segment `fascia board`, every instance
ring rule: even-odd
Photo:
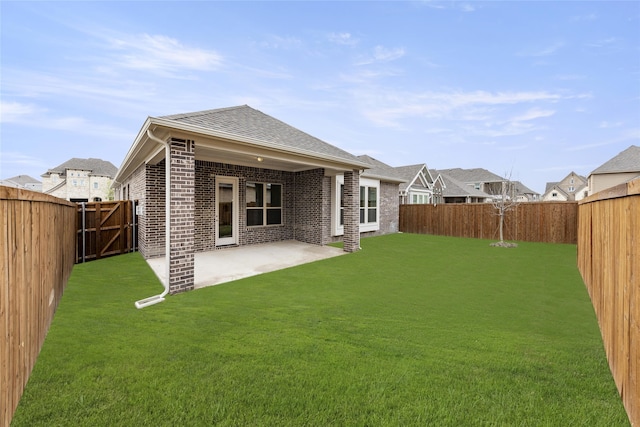
[[[364,178],[375,179],[385,182],[395,183],[399,184],[402,183],[407,182],[406,180],[399,178],[392,177],[383,175],[379,175],[371,174],[365,171],[360,175]]]

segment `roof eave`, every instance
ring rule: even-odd
[[[258,139],[238,135],[222,131],[209,129],[199,126],[186,123],[177,122],[173,120],[154,117],[148,117],[139,131],[133,144],[124,159],[114,179],[114,183],[119,183],[133,172],[132,167],[137,155],[141,152],[142,148],[149,139],[146,134],[148,129],[152,126],[161,127],[169,130],[180,131],[188,133],[197,134],[207,137],[221,139],[247,146],[251,146],[282,153],[293,154],[311,160],[329,162],[335,167],[346,169],[363,170],[371,168],[369,164],[356,159],[352,160],[343,158],[337,156],[320,154],[306,150],[293,148],[288,147],[284,148],[280,145]],[[139,159],[135,167],[140,163]]]
[[[364,178],[377,179],[386,182],[395,183],[399,184],[407,182],[406,180],[400,178],[377,174],[372,174],[365,172],[363,172],[362,177]]]

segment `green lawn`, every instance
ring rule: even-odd
[[[490,241],[404,234],[363,239],[361,252],[170,297],[162,303],[136,311],[134,301],[160,292],[162,288],[139,254],[124,255],[76,266],[12,424],[16,426],[157,426],[161,425],[370,426],[426,425],[445,426],[501,425],[536,426],[629,426],[607,364],[594,313],[576,266],[576,245],[522,243],[515,249],[489,247]]]

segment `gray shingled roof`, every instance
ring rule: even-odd
[[[64,175],[67,169],[71,169],[89,171],[92,176],[102,176],[114,178],[117,172],[117,168],[111,162],[94,158],[85,159],[79,158],[73,158],[49,170],[44,174],[42,175],[43,177],[53,173]]]
[[[332,156],[350,161],[357,161],[357,157],[341,149],[308,134],[283,122],[246,105],[208,110],[196,112],[163,116],[158,118],[200,127],[204,129],[224,132],[241,137],[251,138],[281,146],[285,149],[299,149],[325,156]]]
[[[404,179],[396,173],[396,169],[389,165],[367,155],[361,155],[356,157],[366,164],[370,165],[370,168],[365,170],[362,174],[363,177],[374,177],[382,179],[387,179],[396,182],[403,181]]]
[[[633,145],[631,146],[597,168],[591,174],[626,173],[627,172],[640,172],[640,147]]]
[[[443,197],[465,197],[469,196],[472,197],[487,198],[492,196],[467,184],[458,180],[447,173],[448,170],[431,170],[432,175],[435,176],[440,175],[445,185],[443,192]]]
[[[553,187],[558,186],[560,182],[547,182],[546,184],[545,193],[549,192]]]
[[[38,181],[38,180],[27,175],[19,175],[14,177],[8,178],[3,181],[10,181],[14,183],[23,187],[27,185],[28,184],[41,184],[41,181]]]
[[[515,188],[516,190],[516,194],[520,195],[523,194],[538,194],[538,193],[532,190],[519,181],[514,181]]]
[[[473,183],[480,182],[484,183],[489,182],[499,182],[505,179],[483,168],[466,169],[456,168],[452,169],[445,169],[439,170],[439,172],[445,174],[454,179],[463,183]]]

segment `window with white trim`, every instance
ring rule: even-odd
[[[366,231],[375,231],[379,230],[379,218],[380,202],[379,198],[380,192],[380,181],[366,178],[360,178],[359,203],[359,220],[360,224],[359,228],[361,232]],[[333,235],[342,235],[344,232],[344,178],[341,174],[335,177],[334,193],[333,195],[334,217],[332,221],[333,225]]]
[[[282,225],[282,198],[283,200],[282,184],[247,182],[246,187],[246,216],[247,226]]]

